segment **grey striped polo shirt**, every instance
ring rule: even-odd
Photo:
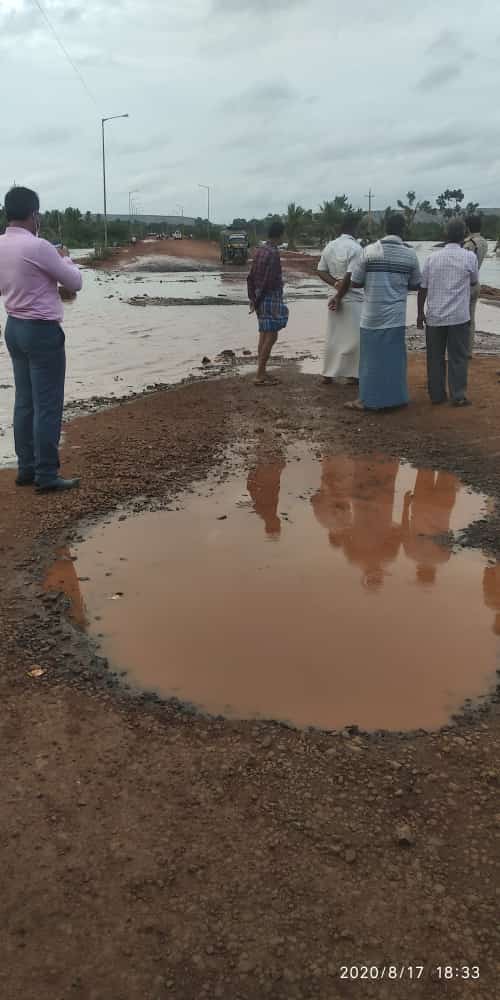
[[[352,281],[363,286],[365,293],[361,316],[361,326],[370,329],[383,329],[406,326],[406,306],[408,290],[418,290],[421,280],[420,268],[415,250],[407,245],[397,236],[390,235],[367,247],[353,268]]]

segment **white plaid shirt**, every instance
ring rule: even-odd
[[[422,275],[421,287],[427,289],[427,302],[426,321],[428,326],[447,326],[467,323],[470,319],[470,308],[471,286],[478,282],[479,274],[477,257],[473,252],[464,249],[457,244],[449,243],[442,249],[433,252],[425,262]]]

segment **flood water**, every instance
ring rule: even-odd
[[[242,718],[270,718],[335,730],[355,724],[367,730],[437,729],[468,701],[484,698],[495,686],[500,623],[500,569],[474,550],[452,551],[434,538],[463,528],[485,513],[487,499],[464,489],[452,475],[371,457],[325,456],[321,461],[302,449],[271,460],[258,454],[251,467],[223,484],[209,480],[169,510],[112,519],[93,528],[83,543],[54,566],[45,585],[66,591],[73,603],[75,619],[83,624],[115,669],[126,670],[130,684],[190,702],[206,712]]]
[[[257,340],[255,317],[248,314],[245,275],[242,270],[204,273],[182,272],[174,273],[108,272],[85,269],[84,286],[76,301],[65,307],[65,323],[68,363],[66,386],[66,402],[86,401],[95,396],[111,398],[138,392],[155,383],[175,384],[190,375],[200,375],[201,360],[205,355],[213,359],[224,349],[255,351]],[[326,323],[327,287],[314,276],[298,275],[287,279],[286,290],[290,308],[290,324],[280,335],[277,353],[290,358],[311,354],[306,370],[316,373],[321,369]],[[0,342],[0,466],[14,462],[12,412],[14,395],[12,369],[3,338]],[[127,301],[137,295],[198,300],[207,296],[240,300],[242,305],[174,306],[135,306]],[[480,302],[477,313],[477,329],[489,333],[500,333],[500,309]],[[408,325],[416,322],[416,295],[410,295],[408,303]],[[490,267],[497,267],[500,275],[500,260],[495,258]],[[315,300],[302,297],[316,294],[322,297]],[[146,266],[142,257],[140,267]]]

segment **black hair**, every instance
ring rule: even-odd
[[[343,217],[340,224],[340,232],[345,233],[349,235],[355,236],[358,228],[359,218],[357,214],[351,212],[347,212]]]
[[[464,241],[466,233],[466,227],[464,221],[460,218],[457,217],[450,220],[446,228],[446,238],[447,242],[452,243],[462,244]]]
[[[268,228],[268,239],[279,239],[284,233],[285,227],[282,221],[278,219],[274,219],[270,224]]]
[[[37,193],[27,188],[15,186],[11,188],[5,196],[4,207],[6,217],[8,222],[19,221],[25,221],[35,213],[39,211],[40,203]]]
[[[482,218],[480,214],[469,214],[466,218],[466,223],[469,233],[479,233],[481,228]]]
[[[385,230],[387,235],[395,235],[404,238],[406,227],[406,220],[402,213],[394,212],[393,213],[389,213],[385,221]]]

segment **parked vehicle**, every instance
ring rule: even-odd
[[[249,242],[247,233],[243,231],[237,232],[230,230],[223,230],[220,238],[221,252],[221,260],[223,264],[231,263],[240,264],[246,264],[249,252]]]

